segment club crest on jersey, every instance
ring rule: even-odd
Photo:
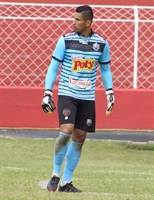
[[[93,48],[96,52],[97,51],[100,49],[100,44],[98,44],[97,42],[93,44]]]
[[[88,127],[89,125],[89,128],[92,124],[92,119],[87,119],[86,123]]]
[[[77,72],[83,70],[89,71],[89,72],[93,70],[91,69],[93,69],[95,64],[95,60],[93,59],[75,59],[74,61],[73,59],[73,63],[72,70],[73,72]]]

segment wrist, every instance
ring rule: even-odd
[[[46,91],[45,89],[44,95],[45,97],[45,95],[48,96],[46,95],[53,96],[53,94],[51,90],[47,89]]]
[[[107,91],[106,92],[105,91],[106,95],[114,94],[113,90],[114,89],[110,88],[105,90]]]

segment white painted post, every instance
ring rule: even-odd
[[[136,89],[137,87],[137,79],[138,63],[138,25],[139,21],[138,16],[138,8],[135,4],[134,9],[134,13],[135,21],[134,26],[135,24],[134,31],[134,66],[133,81],[133,88]]]

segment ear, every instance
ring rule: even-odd
[[[87,28],[89,26],[91,26],[91,22],[92,24],[91,20],[87,20],[86,23]]]

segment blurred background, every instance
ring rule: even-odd
[[[0,55],[1,64],[0,73],[0,127],[5,128],[59,129],[57,110],[51,115],[46,115],[41,108],[41,103],[44,91],[44,82],[46,73],[51,60],[52,53],[55,47],[57,41],[60,36],[73,30],[73,18],[76,7],[83,4],[81,0],[71,2],[70,0],[64,2],[59,0],[51,1],[16,1],[16,4],[10,1],[1,2],[1,14],[0,19],[2,31],[1,32],[1,45],[2,49]],[[88,1],[84,0],[84,4],[88,4],[93,7],[94,14],[93,29],[107,40],[110,46],[111,56],[111,70],[113,74],[113,82],[116,100],[114,109],[112,113],[109,117],[105,117],[106,105],[106,100],[105,91],[101,79],[98,65],[98,71],[96,87],[96,103],[97,121],[96,126],[97,130],[108,129],[113,129],[154,130],[154,64],[153,46],[154,38],[153,34],[154,30],[154,8],[153,1],[136,0],[136,1],[121,1],[113,0],[103,1],[99,0],[93,1]],[[54,96],[54,101],[57,103],[58,76],[53,90]]]

